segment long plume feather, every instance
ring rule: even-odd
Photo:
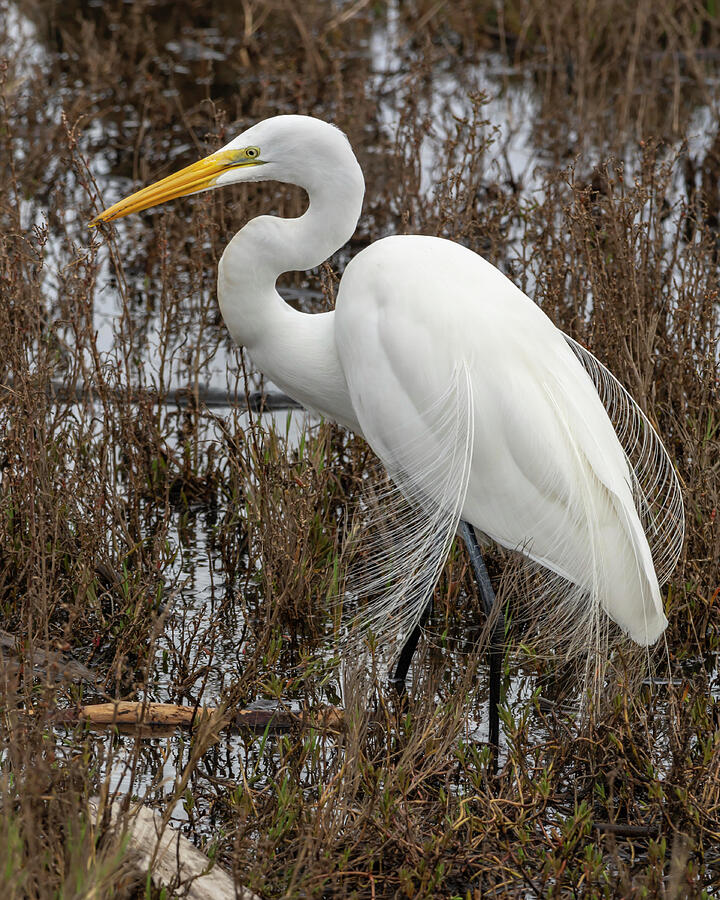
[[[610,371],[587,350],[574,340],[566,336],[566,340],[592,380],[611,421],[627,459],[633,476],[633,493],[636,507],[648,541],[658,580],[661,585],[667,582],[678,561],[683,544],[685,528],[682,494],[678,478],[669,456],[655,429],[638,405]]]
[[[351,552],[355,557],[345,596],[356,612],[342,641],[345,650],[359,650],[368,633],[373,635],[382,651],[390,657],[420,620],[432,594],[456,533],[466,494],[472,456],[473,428],[472,386],[466,365],[458,365],[446,390],[422,415],[427,428],[408,438],[413,431],[398,421],[396,441],[383,437],[385,475],[369,479],[359,514],[360,523],[351,541]],[[426,433],[438,436],[433,442],[425,439]],[[374,436],[366,435],[372,445]]]
[[[575,438],[572,420],[558,385],[545,384],[548,402],[566,436],[575,475],[576,503],[549,528],[546,543],[553,547],[554,568],[534,556],[531,540],[508,560],[512,576],[504,578],[505,587],[520,595],[518,606],[513,599],[513,614],[535,652],[564,660],[581,659],[585,668],[585,683],[597,689],[607,664],[612,626],[606,611],[615,560],[603,548],[601,523],[609,508],[623,522],[638,571],[653,564],[660,584],[667,580],[678,560],[684,536],[684,515],[680,485],[666,450],[646,416],[621,384],[594,356],[571,339],[566,340],[591,379],[608,414],[628,463],[628,502],[601,485]],[[369,631],[377,639],[379,647],[390,656],[420,620],[432,594],[456,532],[467,490],[473,447],[473,389],[468,368],[459,364],[445,393],[423,415],[425,426],[413,441],[406,423],[398,422],[396,442],[381,437],[386,475],[369,479],[351,546],[356,558],[345,599],[356,611],[343,640],[346,649],[358,650]],[[584,548],[578,558],[577,532],[585,535]],[[641,529],[645,532],[653,561],[648,560]],[[434,443],[423,438],[429,434],[438,436]],[[552,495],[553,484],[543,486]]]

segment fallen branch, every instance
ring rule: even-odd
[[[217,709],[208,707],[195,707],[164,703],[147,703],[127,701],[118,701],[83,706],[76,710],[63,711],[62,718],[64,722],[83,721],[96,725],[129,728],[142,727],[146,728],[195,727],[215,713]],[[280,709],[250,709],[238,710],[233,713],[229,725],[263,730],[267,727],[282,730],[297,726],[308,726],[339,730],[343,724],[343,712],[335,707],[327,707],[312,715],[295,713]]]
[[[215,864],[178,831],[170,826],[163,826],[162,816],[142,805],[132,805],[127,814],[123,816],[121,802],[117,800],[110,805],[110,820],[113,827],[122,830],[122,834],[127,836],[128,849],[132,851],[131,862],[142,879],[150,872],[153,884],[157,889],[170,888],[174,890],[182,886],[182,896],[196,900],[261,900],[256,894],[241,885],[236,885],[232,876]],[[90,801],[90,813],[96,823],[102,816],[102,805],[97,797]]]
[[[133,403],[148,402],[158,405],[175,405],[182,407],[197,403],[208,408],[221,408],[245,405],[251,412],[267,412],[280,410],[303,409],[302,405],[284,393],[276,391],[272,392],[253,391],[247,397],[243,394],[230,394],[223,390],[209,388],[197,391],[187,388],[172,389],[163,394],[145,389],[116,389],[106,388],[112,395],[128,397]],[[86,397],[96,399],[99,395],[92,385],[81,383],[70,386],[58,381],[51,381],[48,386],[48,395],[53,402],[77,402]],[[0,392],[13,392],[13,383],[11,379],[8,383],[0,385]]]
[[[633,825],[620,823],[602,822],[594,822],[593,827],[598,831],[605,834],[609,834],[620,837],[644,837],[653,838],[658,836],[659,832],[659,826],[655,825]]]

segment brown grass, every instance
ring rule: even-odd
[[[185,830],[250,887],[267,897],[711,896],[720,886],[720,720],[718,716],[720,435],[717,224],[720,193],[717,137],[701,152],[687,146],[704,107],[715,109],[718,33],[712,3],[516,3],[296,4],[250,0],[241,4],[153,3],[56,4],[27,1],[12,7],[35,24],[40,55],[6,43],[0,22],[0,220],[0,421],[0,607],[23,664],[0,666],[0,882],[9,897],[137,895],[123,851],[87,820],[87,797],[108,787],[124,759],[127,789],[167,812],[184,805]],[[133,186],[178,167],[256,119],[286,111],[314,113],[346,129],[366,173],[368,195],[351,250],[394,230],[444,234],[485,254],[524,287],[562,328],[585,343],[627,386],[662,433],[682,479],[689,527],[683,555],[667,592],[667,657],[653,660],[660,683],[629,698],[623,690],[581,731],[562,697],[562,676],[515,652],[506,659],[505,678],[514,687],[503,715],[504,751],[497,777],[475,729],[485,716],[484,662],[470,651],[481,626],[463,552],[455,547],[436,594],[436,624],[445,639],[423,653],[407,710],[395,710],[380,672],[370,673],[370,707],[360,673],[350,673],[344,699],[352,726],[339,738],[311,731],[261,737],[207,729],[184,741],[101,736],[52,724],[54,709],[98,699],[149,697],[195,703],[212,691],[231,707],[265,697],[311,705],[337,701],[337,678],[321,657],[334,622],[330,598],[342,576],[347,515],[372,458],[362,442],[330,425],[309,425],[298,448],[242,411],[257,377],[229,345],[213,299],[216,262],[232,231],[259,211],[293,215],[302,210],[302,193],[273,185],[233,190],[151,211],[95,238],[84,228],[92,213]],[[438,71],[454,73],[460,94],[473,90],[472,65],[490,52],[515,68],[494,83],[507,92],[527,81],[534,101],[531,143],[542,164],[526,185],[494,152],[505,140],[487,119],[487,98],[473,92],[463,117],[427,117]],[[328,308],[347,249],[321,271],[283,279],[306,310]],[[97,672],[97,686],[57,681],[30,662],[35,648],[67,652]],[[228,387],[238,406],[217,416],[201,400],[214,353],[229,355]],[[390,29],[402,74],[376,73],[368,45]],[[422,190],[418,155],[430,135],[440,146],[430,192]],[[395,90],[397,126],[382,123],[377,96]],[[164,402],[178,383],[187,390],[187,406]],[[199,573],[212,564],[212,585],[203,589]]]

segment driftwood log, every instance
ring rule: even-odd
[[[147,703],[127,701],[118,701],[100,704],[86,705],[76,710],[64,711],[62,717],[65,722],[82,721],[101,726],[117,726],[123,728],[155,728],[196,727],[217,712],[215,708],[186,706],[164,703]],[[297,726],[308,726],[339,731],[343,725],[343,711],[334,707],[326,707],[314,714],[301,714],[279,709],[247,709],[235,711],[230,720],[230,725],[260,729],[271,728],[281,730]]]
[[[169,888],[176,892],[179,888],[182,896],[195,900],[261,900],[256,894],[241,885],[236,885],[232,876],[214,863],[178,831],[169,825],[164,826],[162,816],[141,804],[132,804],[126,816],[121,813],[121,802],[117,800],[110,805],[110,821],[112,826],[126,836],[133,866],[141,879],[149,872],[154,886],[159,889]],[[102,803],[97,797],[90,801],[91,818],[97,823],[102,814]]]

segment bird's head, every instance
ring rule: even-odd
[[[362,181],[362,174],[345,135],[332,125],[312,117],[296,115],[283,115],[264,120],[251,127],[219,150],[167,177],[126,197],[103,211],[92,220],[91,226],[109,222],[182,196],[193,194],[240,182],[272,180],[301,185],[310,191],[317,185],[328,186],[337,172],[350,173]]]

